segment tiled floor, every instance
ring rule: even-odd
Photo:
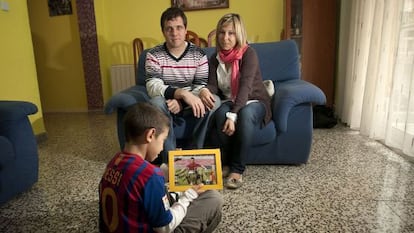
[[[245,185],[237,191],[223,190],[225,205],[223,209],[223,219],[216,232],[392,232],[414,232],[414,165],[406,161],[379,143],[362,136],[346,127],[339,125],[332,129],[318,129],[314,131],[314,142],[310,161],[306,165],[296,166],[249,166],[245,174]],[[97,232],[98,199],[97,188],[101,174],[106,163],[118,149],[115,125],[115,115],[106,116],[99,113],[53,114],[45,115],[45,121],[48,133],[48,140],[39,145],[40,171],[39,181],[28,191],[0,207],[0,232]]]

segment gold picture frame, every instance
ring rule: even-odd
[[[171,0],[171,6],[176,7],[178,7],[185,11],[202,10],[210,9],[229,8],[229,0],[200,0],[196,1],[192,0]]]
[[[71,0],[48,0],[49,16],[72,15],[72,5]]]
[[[203,189],[207,190],[212,189],[223,189],[222,171],[220,149],[195,149],[193,150],[179,150],[169,151],[168,155],[169,163],[169,191],[184,191],[196,184],[204,183]]]

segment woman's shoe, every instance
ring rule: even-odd
[[[241,174],[239,179],[238,179],[231,177],[226,180],[225,186],[230,189],[237,189],[241,187],[243,183]]]

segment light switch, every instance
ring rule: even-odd
[[[9,11],[9,6],[8,2],[4,0],[5,1],[1,1],[0,4],[1,2],[0,6],[1,4],[1,9],[4,11]]]

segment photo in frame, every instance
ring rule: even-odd
[[[71,0],[48,0],[49,16],[69,15],[73,14],[72,13],[72,5]]]
[[[225,8],[229,8],[229,0],[196,0],[198,1],[192,0],[171,0],[171,6],[175,7],[179,7],[185,11],[200,10],[210,9]]]
[[[168,155],[169,163],[168,165],[169,169],[169,191],[184,191],[193,186],[202,183],[205,190],[214,189],[223,189],[222,171],[220,149],[194,149],[192,150],[179,150],[169,151]]]

